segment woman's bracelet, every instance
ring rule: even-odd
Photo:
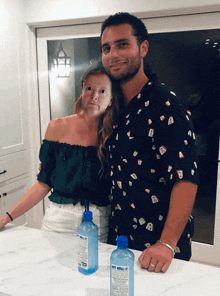
[[[11,215],[7,212],[6,213],[9,217],[11,220],[12,222],[13,220],[13,219]]]
[[[168,244],[163,242],[160,240],[158,240],[157,243],[162,243],[160,244],[164,245],[170,249],[173,253],[173,258],[175,254],[175,253],[174,249]]]

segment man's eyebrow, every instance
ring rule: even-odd
[[[102,48],[110,45],[107,43],[105,43],[101,45],[101,49]]]
[[[124,39],[119,39],[113,42],[115,43],[118,44],[116,43],[126,42],[129,40],[126,38],[122,38]],[[107,43],[103,43],[101,46],[102,48],[110,45],[108,44],[110,43],[105,42]]]
[[[123,38],[123,39],[116,40],[116,43],[127,42],[129,40],[127,38]]]

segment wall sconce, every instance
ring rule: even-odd
[[[67,55],[63,49],[62,46],[62,42],[60,45],[60,48],[58,52],[54,58],[53,59],[54,67],[54,71],[55,77],[70,77],[70,70],[71,62],[71,58],[67,56]]]

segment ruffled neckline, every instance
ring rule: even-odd
[[[97,151],[97,147],[92,145],[84,146],[83,145],[71,144],[63,142],[52,141],[44,139],[43,138],[43,143],[46,143],[56,145],[60,147],[74,148],[87,149],[96,149]]]

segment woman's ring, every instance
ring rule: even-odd
[[[155,265],[151,263],[150,262],[150,266],[155,267]]]

